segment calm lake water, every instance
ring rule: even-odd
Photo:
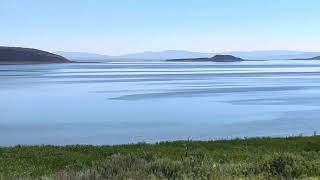
[[[320,62],[312,61],[249,61],[230,63],[191,63],[151,62],[91,64],[35,65],[0,65],[0,146],[7,146],[23,144],[118,144],[140,142],[154,142],[170,140],[187,139],[202,140],[224,138],[263,136],[286,136],[302,134],[309,135],[320,130]]]

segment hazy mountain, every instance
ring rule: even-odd
[[[299,59],[303,58],[308,59],[309,58],[313,59],[314,58],[319,58],[315,56],[320,56],[320,52],[305,52],[295,57],[296,58],[301,58]]]
[[[101,61],[108,60],[112,58],[112,56],[98,54],[94,53],[80,52],[72,52],[56,51],[58,52],[54,52],[54,53],[62,56],[69,59],[79,61],[87,61],[94,60]]]
[[[146,60],[158,60],[175,59],[194,58],[210,57],[214,55],[213,53],[204,53],[198,52],[184,51],[172,50],[168,50],[166,51],[154,52],[150,51],[146,52],[131,54],[124,55],[118,56],[118,58],[123,59],[127,59]]]
[[[0,45],[0,64],[24,64],[53,63],[70,63],[71,61],[59,55],[36,49],[29,48],[15,47],[1,47]]]
[[[138,53],[128,54],[117,56],[111,56],[92,53],[80,52],[55,52],[55,53],[63,56],[69,59],[81,61],[103,61],[118,60],[116,61],[125,60],[135,60],[139,61],[152,60],[158,60],[177,59],[200,58],[206,58],[211,57],[218,54],[230,55],[238,57],[243,59],[254,60],[281,60],[292,59],[311,58],[316,56],[320,56],[320,52],[314,52],[292,51],[279,50],[261,51],[237,51],[218,53],[209,53],[186,51],[169,50],[165,51],[154,52],[150,51]]]
[[[172,59],[193,58],[206,57],[210,57],[214,55],[213,53],[205,53],[195,52],[185,51],[167,50],[169,51],[151,52],[152,51],[147,52],[128,54],[117,56],[111,56],[92,53],[80,52],[62,52],[64,51],[53,52],[55,53],[65,57],[69,59],[81,61],[86,61],[90,60],[97,61],[120,60],[159,60]]]
[[[226,52],[222,54],[228,54],[240,57],[244,59],[261,60],[284,60],[289,59],[304,58],[308,58],[320,55],[320,52],[313,52],[293,51],[286,51],[277,50],[273,51],[258,51],[238,52]]]

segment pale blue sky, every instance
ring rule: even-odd
[[[33,47],[51,51],[80,51],[101,53],[113,55],[143,51],[180,50],[186,50],[206,52],[216,52],[242,50],[291,50],[320,51],[320,0],[0,0],[0,45]]]

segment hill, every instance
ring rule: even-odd
[[[243,59],[230,55],[216,55],[210,58],[196,58],[180,59],[168,59],[167,61],[185,62],[232,62],[243,61]]]
[[[59,55],[58,55],[48,52],[36,49],[29,48],[15,47],[0,47],[0,64],[41,64],[46,63],[70,63],[71,61]]]

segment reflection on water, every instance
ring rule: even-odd
[[[136,62],[129,62],[98,64],[29,65],[0,65],[0,146],[23,144],[118,144],[142,141],[153,142],[166,140],[187,139],[208,139],[253,136],[285,136],[301,134],[311,134],[315,131],[320,131],[319,113],[320,105],[320,62],[312,61],[247,61],[249,62],[219,63]]]

